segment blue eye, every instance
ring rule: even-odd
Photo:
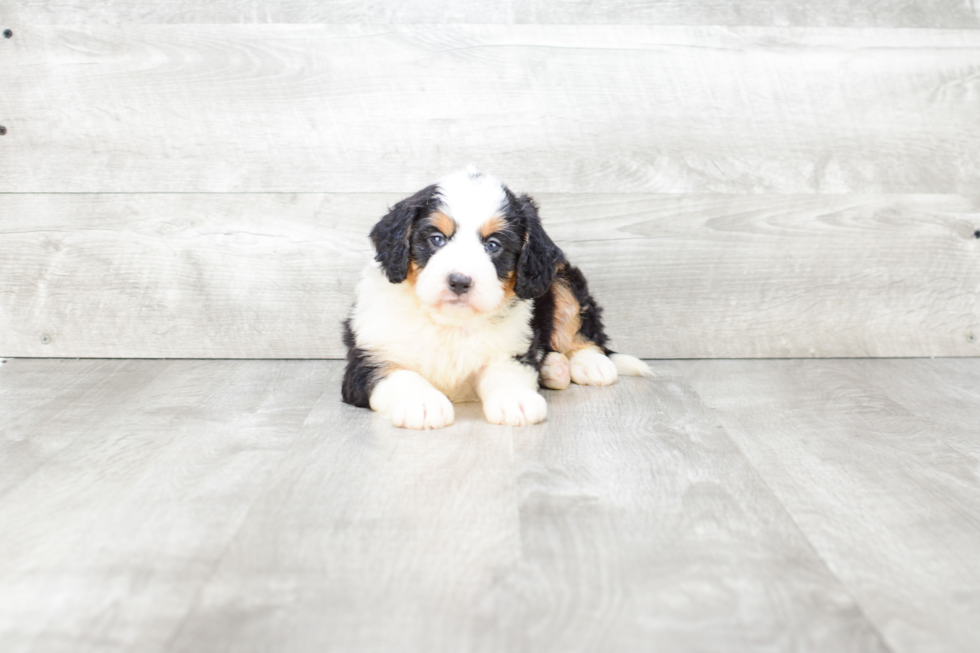
[[[435,247],[439,248],[443,247],[446,243],[446,238],[440,234],[436,234],[429,238],[430,243]]]
[[[492,239],[485,242],[485,248],[488,253],[494,253],[500,250],[501,246],[499,242]]]

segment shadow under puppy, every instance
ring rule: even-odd
[[[443,427],[454,423],[453,402],[480,400],[487,420],[493,424],[526,425],[545,419],[548,408],[538,386],[564,390],[569,384],[610,385],[619,375],[648,375],[650,369],[639,359],[609,351],[600,316],[601,310],[588,291],[586,280],[544,232],[533,200],[526,195],[518,197],[494,177],[463,170],[397,203],[373,228],[370,235],[377,252],[374,262],[365,269],[350,318],[344,323],[344,340],[349,352],[341,393],[345,402],[386,414],[396,426],[418,429]]]

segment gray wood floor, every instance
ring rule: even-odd
[[[654,379],[624,379],[612,388],[549,392],[550,418],[534,428],[490,427],[473,404],[460,407],[454,427],[424,434],[393,429],[376,415],[340,404],[338,361],[16,360],[0,366],[0,645],[4,653],[27,651],[924,651],[977,651],[980,632],[980,444],[976,405],[980,400],[980,359],[685,361],[654,362]]]

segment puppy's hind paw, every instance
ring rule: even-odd
[[[498,391],[483,400],[483,409],[487,421],[493,424],[520,426],[535,424],[544,420],[547,413],[547,404],[543,396],[530,388],[519,387],[510,389]]]
[[[562,390],[568,387],[571,380],[569,362],[567,358],[562,354],[558,352],[550,352],[545,358],[542,364],[540,372],[541,383],[545,387],[556,390]]]
[[[570,372],[572,381],[580,385],[604,386],[614,384],[618,377],[616,365],[603,353],[590,349],[584,349],[573,353],[570,359]]]

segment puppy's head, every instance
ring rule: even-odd
[[[551,284],[557,263],[562,260],[562,253],[543,230],[534,202],[526,195],[518,197],[492,177],[464,170],[397,203],[372,229],[371,236],[377,251],[376,257],[391,283],[410,283],[418,300],[431,312],[453,320],[493,312],[513,295],[523,299],[541,297]]]

